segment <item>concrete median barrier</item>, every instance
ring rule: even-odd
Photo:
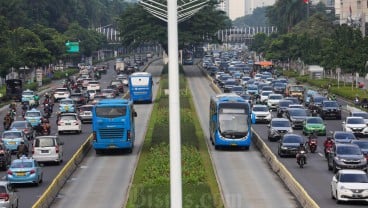
[[[280,178],[296,198],[303,208],[319,208],[318,204],[313,200],[300,184],[293,176],[284,165],[280,162],[276,156],[262,139],[252,128],[253,135],[252,140],[253,143],[263,155],[272,169]],[[221,89],[214,83],[212,77],[205,72],[202,67],[199,67],[204,74],[211,83],[210,85],[213,90],[217,93],[222,93]]]
[[[35,203],[32,207],[33,208],[49,208],[52,203],[57,196],[57,195],[69,178],[83,160],[83,159],[88,152],[92,145],[92,136],[90,135],[86,140],[62,169],[59,173],[54,179],[46,190],[41,196]]]

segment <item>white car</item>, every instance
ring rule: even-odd
[[[100,91],[101,90],[100,83],[97,81],[89,81],[87,85],[87,91],[90,90]]]
[[[356,135],[368,135],[368,129],[367,125],[362,117],[353,117],[349,116],[351,117],[346,117],[345,121],[342,122],[342,127],[343,131],[349,132],[353,132]]]
[[[350,113],[350,116],[357,117],[362,117],[367,125],[368,123],[368,112],[360,111],[354,111]]]
[[[55,100],[59,100],[63,99],[71,97],[70,96],[70,91],[66,88],[56,88],[53,95]]]
[[[15,188],[10,182],[6,181],[0,181],[0,207],[5,208],[9,208],[18,207],[19,203],[19,198],[16,192]]]
[[[270,94],[268,97],[267,103],[268,107],[272,110],[276,110],[278,106],[279,102],[279,101],[283,99],[283,96],[280,94]]]
[[[58,136],[39,136],[34,139],[33,144],[32,152],[32,156],[36,161],[41,162],[55,162],[59,165],[63,160],[63,147],[64,143],[60,139]]]
[[[252,111],[252,115],[254,118],[256,123],[261,122],[269,123],[271,121],[272,117],[272,115],[268,107],[269,106],[263,105],[255,104],[257,105],[253,105]]]
[[[334,200],[335,198],[338,204],[342,201],[363,201],[368,202],[368,177],[366,172],[362,170],[343,169],[337,172],[333,177],[331,183],[331,195]]]
[[[87,91],[89,98],[90,101],[94,100],[95,95],[97,94],[96,90],[87,90]]]
[[[93,80],[90,78],[86,78],[82,80],[82,88],[86,89],[88,85],[89,82]]]
[[[58,128],[58,133],[61,134],[65,132],[72,132],[81,133],[82,131],[81,126],[82,126],[81,122],[76,113],[64,113],[62,114],[61,114],[59,119],[58,120],[58,125],[57,130]]]
[[[274,93],[271,91],[262,91],[261,95],[260,96],[260,102],[262,103],[266,103],[268,99],[268,97],[271,93],[272,94]]]

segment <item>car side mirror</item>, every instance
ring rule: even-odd
[[[332,177],[334,178],[332,180],[333,182],[337,182],[337,181],[336,175]]]

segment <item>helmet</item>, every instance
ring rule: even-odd
[[[332,137],[327,137],[327,140],[332,140]]]

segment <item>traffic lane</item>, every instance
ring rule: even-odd
[[[214,149],[209,139],[209,105],[210,97],[216,93],[211,89],[210,84],[207,79],[197,67],[193,66],[184,66],[184,71],[189,84],[198,116],[203,130],[205,134],[205,139],[211,155],[215,171],[217,174],[218,182],[224,199],[225,207],[299,207],[298,203],[293,195],[288,191],[280,180],[278,176],[271,171],[267,163],[261,153],[252,145],[249,151],[225,150],[219,151]],[[270,195],[270,190],[278,190],[274,191]]]
[[[54,165],[46,164],[43,168],[44,173],[43,178],[43,182],[40,186],[36,187],[28,185],[24,186],[18,186],[19,204],[21,205],[18,207],[30,207],[34,204],[47,188],[49,185],[60,171],[90,134],[91,132],[91,124],[82,124],[82,134],[71,134],[59,135],[64,142],[64,152],[63,163],[60,165]],[[51,135],[57,134],[56,115],[57,110],[58,112],[59,106],[56,102],[53,109],[53,113],[50,119],[51,129]],[[102,87],[107,87],[110,80],[114,78],[116,74],[115,71],[110,69],[106,75],[102,75],[100,82]],[[21,112],[22,112],[20,104],[17,107],[17,120],[22,120]],[[7,111],[2,111],[4,112],[0,112],[0,116],[4,117]],[[41,104],[38,108],[42,113],[43,111]],[[43,101],[44,97],[42,97],[41,102]],[[13,155],[13,160],[15,157]],[[4,172],[5,177],[6,172]]]
[[[134,105],[137,115],[135,122],[136,129],[135,130],[136,139],[134,148],[132,154],[125,153],[123,154],[110,154],[96,155],[94,150],[91,150],[80,166],[61,190],[52,207],[106,207],[107,205],[110,207],[121,207],[126,202],[130,183],[135,170],[135,167],[138,161],[138,156],[144,141],[146,131],[153,106],[153,104],[137,104]],[[161,74],[162,63],[159,61],[153,63],[148,69],[147,71],[155,75]],[[158,90],[159,85],[154,85],[153,88],[154,95],[156,95]],[[154,76],[152,81],[158,82],[160,77]],[[73,193],[79,193],[77,195]]]
[[[326,138],[325,136],[318,136],[318,147],[316,153],[309,153],[308,156],[307,165],[302,169],[297,165],[295,157],[287,158],[283,158],[279,157],[277,153],[278,149],[279,142],[272,142],[268,141],[267,136],[267,132],[268,128],[266,124],[254,124],[253,128],[260,136],[272,151],[291,173],[295,178],[303,187],[308,193],[316,202],[320,207],[347,207],[344,204],[340,205],[336,205],[336,201],[331,199],[330,190],[330,184],[333,174],[331,171],[328,171],[327,161],[324,157],[323,149],[324,151],[323,143]],[[325,120],[327,131],[338,131],[342,130],[341,123],[342,120]],[[292,132],[303,136],[306,142],[308,137],[302,134],[302,130],[295,130]],[[347,115],[347,111],[342,112],[343,120]],[[356,203],[352,203],[357,207],[365,206]],[[274,118],[276,116],[273,112]],[[352,205],[349,202],[348,205]]]

